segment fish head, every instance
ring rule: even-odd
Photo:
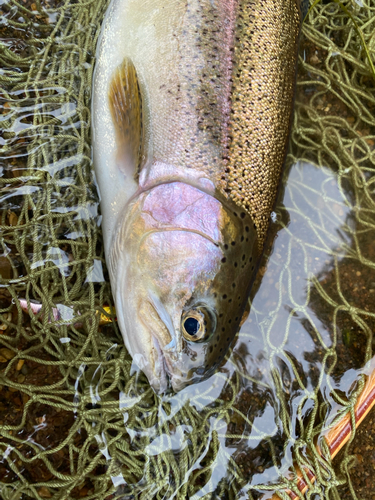
[[[170,383],[176,392],[189,384],[200,381],[210,376],[222,361],[236,334],[246,305],[258,258],[258,245],[256,231],[249,215],[239,209],[235,204],[187,184],[176,182],[160,185],[139,196],[129,207],[125,222],[113,247],[110,270],[118,320],[126,345],[136,364],[144,371],[150,383],[157,392],[164,392]]]

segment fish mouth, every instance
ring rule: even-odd
[[[154,350],[154,354],[153,359],[154,363],[153,378],[149,382],[154,388],[158,388],[158,393],[165,393],[169,385],[170,373],[167,366],[166,359],[162,351],[160,344],[156,335],[151,332],[151,339],[153,344]]]
[[[148,299],[142,301],[140,308],[140,319],[149,338],[149,344],[151,348],[149,352],[150,359],[148,364],[149,368],[146,374],[151,385],[157,393],[161,394],[166,392],[171,385],[174,391],[180,390],[181,386],[181,373],[179,366],[178,332],[174,327],[173,322],[166,309],[157,296],[150,292]]]
[[[181,377],[181,372],[176,365],[177,361],[173,351],[176,351],[171,347],[169,347],[173,342],[162,348],[158,339],[154,333],[151,333],[152,342],[155,349],[153,358],[154,364],[153,378],[150,380],[150,384],[155,388],[157,388],[159,394],[164,394],[171,386],[174,392],[178,392],[185,387],[186,384]],[[167,356],[169,355],[163,351],[170,350],[173,352],[172,356]]]

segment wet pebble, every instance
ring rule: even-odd
[[[0,362],[5,362],[12,359],[16,354],[15,352],[7,348],[1,348],[0,351]]]

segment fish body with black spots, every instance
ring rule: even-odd
[[[99,41],[94,79],[92,106],[94,164],[100,190],[105,250],[119,326],[128,350],[157,392],[164,392],[170,384],[175,391],[209,376],[222,361],[239,328],[262,249],[275,199],[286,152],[293,102],[299,33],[303,14],[299,0],[113,0],[106,15]]]

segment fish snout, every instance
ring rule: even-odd
[[[152,340],[154,348],[153,354],[154,362],[154,367],[153,376],[149,380],[154,389],[159,393],[164,393],[171,386],[174,391],[177,392],[186,386],[186,381],[181,368],[181,357],[174,338],[168,345],[161,345],[156,334],[152,333]]]
[[[170,383],[175,391],[177,386],[181,386],[180,379],[182,380],[182,373],[180,365],[181,359],[181,339],[178,331],[175,330],[172,320],[163,304],[154,294],[150,293],[148,299],[142,301],[139,311],[140,320],[147,332],[151,348],[151,363],[148,364],[148,370],[144,370],[148,378],[150,383],[156,392],[161,393],[166,391]]]

